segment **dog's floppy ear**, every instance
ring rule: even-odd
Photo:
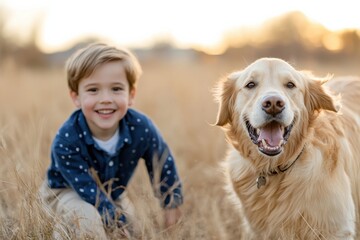
[[[308,75],[308,87],[307,91],[308,95],[306,98],[306,103],[305,103],[310,112],[314,112],[313,111],[322,109],[331,111],[335,112],[339,112],[340,106],[337,101],[336,97],[326,90],[323,84],[327,82],[332,76],[328,75],[327,77],[321,79],[315,78],[311,76]]]
[[[235,84],[236,80],[239,76],[239,72],[235,72],[224,78],[219,82],[216,89],[215,90],[215,96],[216,98],[219,103],[219,108],[215,125],[219,126],[223,126],[232,121],[233,107],[234,109],[235,99]]]

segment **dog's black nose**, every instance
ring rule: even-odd
[[[273,95],[274,96],[269,96],[264,98],[262,104],[262,108],[265,112],[274,116],[282,112],[285,107],[285,103],[281,97]]]

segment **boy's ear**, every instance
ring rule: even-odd
[[[134,88],[130,90],[129,95],[129,101],[128,106],[132,106],[133,105],[135,100],[136,90],[135,88]]]
[[[80,108],[81,107],[78,94],[75,92],[71,90],[70,91],[70,96],[74,104],[77,108]]]

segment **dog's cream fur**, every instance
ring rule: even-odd
[[[226,78],[219,82],[216,95],[220,105],[216,124],[224,129],[230,145],[226,163],[226,171],[231,189],[239,204],[243,219],[244,239],[356,239],[356,232],[359,237],[360,175],[360,79],[353,77],[334,79],[328,76],[324,78],[317,78],[308,72],[298,71],[285,61],[274,58],[261,58],[240,71],[231,74]],[[261,129],[269,119],[262,106],[265,97],[274,95],[283,101],[284,107],[277,121],[284,127],[294,124],[285,145],[280,145],[281,152],[274,156],[270,156],[259,151],[259,146],[251,140],[246,124],[246,119],[254,129]],[[256,182],[260,175],[266,176],[266,184],[258,188]]]

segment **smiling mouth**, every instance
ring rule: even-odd
[[[104,109],[100,110],[96,110],[95,112],[96,112],[100,114],[107,115],[111,114],[115,112],[115,110],[109,109]]]
[[[274,120],[259,128],[255,128],[251,125],[249,121],[245,119],[246,126],[250,137],[253,143],[258,146],[259,151],[269,156],[275,156],[281,153],[283,149],[283,147],[286,143],[289,137],[294,124],[294,121],[288,126],[285,127],[280,123]]]

